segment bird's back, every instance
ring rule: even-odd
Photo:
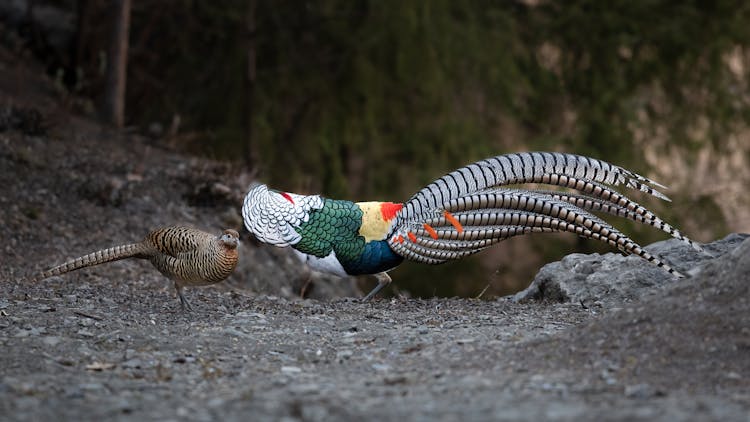
[[[170,278],[179,281],[183,284],[200,285],[217,283],[227,278],[235,268],[238,260],[238,253],[236,248],[227,248],[218,237],[202,231],[185,227],[170,227],[153,231],[149,233],[144,241],[150,244],[156,252],[147,258],[161,273]]]

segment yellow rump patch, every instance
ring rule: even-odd
[[[362,223],[358,233],[365,238],[366,242],[374,240],[385,240],[386,236],[391,228],[392,220],[388,221],[384,219],[381,210],[381,206],[382,202],[372,202],[360,202],[356,203],[363,212]]]

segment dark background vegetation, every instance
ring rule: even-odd
[[[281,189],[358,200],[404,200],[426,183],[463,164],[492,155],[521,150],[557,150],[595,156],[638,171],[672,187],[673,206],[643,201],[690,234],[703,242],[750,226],[743,186],[748,184],[750,100],[747,87],[750,38],[750,3],[742,1],[635,1],[398,1],[132,0],[125,105],[125,129],[146,135],[170,147],[234,163],[256,174],[258,179]],[[96,117],[105,91],[115,4],[123,1],[71,0],[10,2],[0,6],[3,44],[42,61],[72,111]],[[459,279],[461,288],[438,282],[416,293],[477,295],[486,284],[498,293],[528,281],[540,265],[574,249],[583,252],[609,250],[591,241],[581,242],[570,236],[540,236],[506,243],[461,265],[435,267],[405,265],[394,277],[402,288],[416,271],[424,277]],[[663,238],[658,232],[623,222],[615,223],[643,243]]]

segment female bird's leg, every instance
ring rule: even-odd
[[[362,303],[368,301],[382,289],[382,288],[391,283],[392,280],[389,275],[385,272],[381,272],[374,275],[378,281],[378,285],[369,293],[362,299]]]
[[[192,308],[189,303],[184,296],[183,291],[183,287],[175,281],[175,287],[181,303],[181,307],[183,311],[187,312],[191,312]]]

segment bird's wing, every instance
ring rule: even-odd
[[[308,196],[271,190],[265,185],[258,185],[249,190],[243,202],[242,213],[245,227],[261,241],[282,247],[297,244],[301,239],[301,235],[296,229],[309,220],[311,211],[322,208],[324,203],[323,198],[317,195]]]
[[[175,257],[198,250],[216,237],[204,232],[186,227],[175,226],[155,230],[149,233],[147,237],[149,243],[161,253]]]

